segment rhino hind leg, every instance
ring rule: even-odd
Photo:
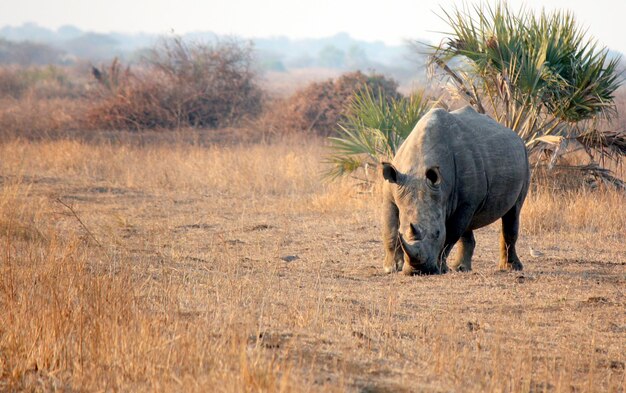
[[[454,261],[450,262],[450,268],[459,271],[464,272],[471,271],[471,258],[472,258],[476,242],[475,241],[474,235],[472,230],[467,230],[461,237],[457,244],[459,248],[458,253]]]
[[[518,237],[519,227],[519,215],[521,208],[521,204],[517,204],[513,208],[502,217],[502,230],[500,238],[500,261],[499,268],[502,270],[522,270],[523,266],[516,252],[516,242]]]
[[[385,252],[385,258],[383,264],[384,273],[391,273],[401,271],[404,263],[404,255],[402,251],[398,237],[399,217],[399,212],[397,207],[392,201],[384,200],[382,212],[382,222],[383,240]]]

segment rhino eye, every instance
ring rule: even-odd
[[[431,167],[433,168],[429,168],[426,172],[426,177],[427,181],[430,186],[437,186],[440,184],[441,180],[440,172],[438,167]]]

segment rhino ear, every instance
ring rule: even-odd
[[[398,181],[399,175],[397,170],[391,163],[387,162],[383,162],[381,163],[382,167],[382,172],[384,179],[392,183],[397,183]]]

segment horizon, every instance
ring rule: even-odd
[[[260,36],[246,36],[231,34],[221,34],[209,29],[205,30],[192,30],[182,33],[176,31],[162,32],[135,31],[131,32],[125,31],[98,31],[87,29],[83,29],[73,24],[67,24],[55,27],[44,26],[32,21],[28,21],[17,25],[0,25],[0,30],[8,28],[13,29],[19,29],[29,26],[49,30],[55,33],[60,33],[63,28],[77,28],[82,34],[123,35],[132,37],[143,36],[152,36],[157,37],[168,36],[173,34],[182,36],[198,34],[214,34],[218,36],[225,37],[232,36],[244,39],[254,40],[258,39],[263,40],[273,40],[286,39],[292,41],[319,40],[333,38],[345,35],[354,40],[369,43],[382,43],[388,46],[403,46],[405,42],[395,43],[389,43],[379,39],[375,40],[361,39],[354,36],[346,31],[338,31],[328,35],[316,37],[297,37],[289,36],[284,34],[280,35]],[[419,37],[414,40],[419,40]]]
[[[44,28],[56,30],[64,26],[73,26],[85,32],[109,34],[114,33],[129,35],[167,35],[173,33],[181,35],[203,32],[210,32],[220,35],[230,35],[250,39],[287,38],[293,40],[329,38],[344,32],[357,40],[369,42],[382,42],[390,46],[401,46],[412,40],[427,40],[435,43],[443,38],[447,25],[440,18],[443,9],[448,10],[455,6],[462,7],[466,3],[430,0],[417,3],[406,0],[389,0],[383,8],[367,7],[353,0],[336,2],[326,0],[316,3],[294,3],[287,0],[263,1],[234,0],[226,4],[212,2],[201,4],[194,0],[180,0],[175,5],[163,0],[151,2],[140,0],[129,2],[121,0],[111,0],[105,3],[75,0],[25,0],[19,3],[0,0],[0,26],[17,27],[27,23],[33,23]],[[542,11],[569,10],[574,14],[579,25],[587,31],[586,37],[594,39],[602,46],[626,55],[626,41],[621,20],[626,13],[626,4],[616,4],[608,0],[598,0],[592,4],[583,0],[553,0],[547,3],[537,0],[512,0],[508,2],[514,11],[523,7],[537,12]],[[67,9],[73,10],[70,17]]]

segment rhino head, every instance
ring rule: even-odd
[[[403,274],[433,274],[444,273],[447,269],[442,257],[444,249],[446,234],[446,206],[449,192],[447,188],[450,179],[446,182],[446,172],[449,168],[435,164],[431,165],[417,165],[404,172],[399,171],[392,163],[382,162],[382,171],[384,179],[392,184],[395,203],[398,209],[399,222],[398,227],[398,240],[404,255],[404,263],[402,268]]]

